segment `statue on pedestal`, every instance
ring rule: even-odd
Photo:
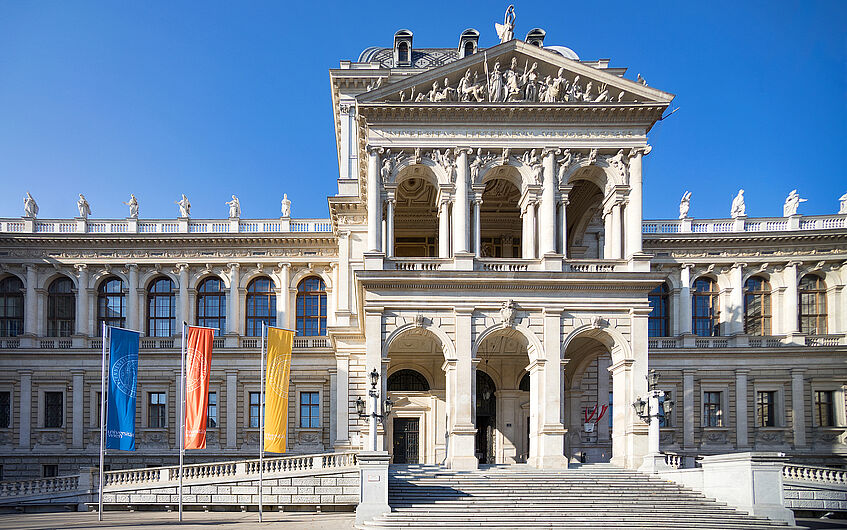
[[[514,5],[509,5],[504,16],[504,22],[502,25],[495,22],[495,29],[499,38],[501,43],[507,42],[514,39],[514,30],[516,17],[515,12]]]
[[[291,209],[291,202],[288,198],[286,193],[281,202],[281,209],[282,217],[286,218],[290,217]]]
[[[241,214],[241,209],[239,199],[234,195],[232,195],[232,200],[225,203],[229,206],[229,218],[239,218]]]
[[[740,189],[738,193],[733,200],[731,206],[731,217],[734,218],[742,217],[746,217],[746,207],[743,194],[745,190]]]
[[[24,200],[24,206],[25,212],[24,217],[36,218],[39,210],[36,202],[28,191]]]
[[[790,192],[784,203],[783,208],[783,216],[788,217],[797,214],[798,207],[800,202],[806,202],[808,199],[801,199],[796,189]]]
[[[690,207],[690,201],[692,194],[690,191],[686,191],[682,197],[679,206],[679,219],[684,219],[688,218],[688,214]]]
[[[840,204],[839,214],[847,214],[847,193],[846,193],[839,198]]]
[[[130,218],[138,218],[139,214],[139,209],[138,202],[134,194],[131,194],[131,199],[127,202],[123,202],[123,204],[128,205],[130,210],[129,215]]]
[[[79,199],[77,203],[79,213],[79,217],[84,218],[82,219],[87,219],[91,212],[90,206],[83,194],[79,194]]]
[[[190,217],[190,211],[191,205],[185,194],[182,194],[181,200],[174,202],[179,206],[180,214],[180,218],[186,218]]]

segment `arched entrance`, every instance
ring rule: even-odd
[[[475,453],[480,464],[496,464],[495,441],[496,419],[496,386],[489,375],[478,369],[476,373],[476,425],[477,429],[475,447]]]

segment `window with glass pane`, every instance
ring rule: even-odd
[[[166,393],[162,392],[150,392],[148,395],[148,428],[167,428],[167,423],[166,411],[167,404],[166,397]]]
[[[757,391],[757,427],[772,427],[776,426],[775,417],[775,409],[776,391]]]
[[[704,426],[711,427],[719,427],[723,425],[722,419],[721,396],[722,392],[704,392],[703,397],[703,418]]]
[[[203,281],[197,290],[197,322],[198,326],[214,328],[214,336],[220,336],[226,332],[226,295],[223,283],[219,278],[211,277]]]
[[[672,391],[664,391],[664,396],[659,397],[659,423],[660,427],[670,427],[671,425],[672,415],[666,415],[665,411],[663,406],[665,401],[672,401]]]
[[[816,335],[827,334],[826,284],[820,277],[811,274],[803,277],[800,282],[798,291],[799,299],[799,317],[800,331],[807,334]]]
[[[655,337],[664,337],[669,336],[669,295],[668,297],[669,289],[664,283],[650,292],[648,297],[651,309],[648,321],[648,335]]]
[[[118,278],[111,278],[102,282],[98,289],[97,315],[98,321],[97,332],[98,336],[102,335],[103,323],[108,326],[125,327],[125,299],[123,291],[123,282]]]
[[[68,278],[59,278],[51,283],[48,288],[47,313],[47,335],[53,337],[69,337],[75,332],[75,304],[74,283]]]
[[[24,287],[22,281],[16,277],[11,276],[0,280],[0,336],[7,337],[14,337],[23,333],[24,319]]]
[[[324,281],[317,277],[310,277],[299,282],[296,302],[296,327],[297,335],[306,336],[321,336],[326,335],[327,300]]]
[[[319,392],[300,392],[300,428],[319,428]]]
[[[693,331],[696,336],[715,336],[719,335],[719,294],[717,285],[715,281],[709,278],[699,278],[694,283],[694,288],[692,294],[692,309]]]
[[[11,427],[11,393],[7,391],[5,392],[0,392],[0,428],[7,428]]]
[[[207,420],[207,428],[217,428],[218,419],[217,392],[209,392],[208,397]]]
[[[250,428],[260,428],[260,397],[261,397],[259,392],[249,392],[249,424]]]
[[[745,313],[744,317],[745,333],[751,335],[770,335],[771,331],[771,307],[770,294],[771,288],[768,281],[759,277],[752,277],[745,282],[744,293],[744,306]]]
[[[150,284],[147,294],[147,335],[153,337],[169,337],[173,335],[175,331],[175,295],[173,282],[168,278],[163,277],[155,280]]]
[[[44,392],[44,428],[61,428],[63,425],[63,392]]]
[[[58,464],[42,464],[42,477],[46,478],[57,477],[58,475]]]
[[[268,278],[258,278],[250,282],[247,289],[246,304],[246,332],[247,336],[257,337],[262,335],[262,323],[271,326],[276,326],[276,296],[274,283]]]
[[[834,391],[814,391],[814,409],[816,426],[827,427],[834,426],[835,422],[833,405]]]
[[[428,382],[424,376],[415,370],[405,369],[393,373],[388,379],[387,384],[387,391],[429,391],[430,387]],[[526,392],[529,388],[529,373],[524,376],[526,380]],[[523,378],[520,383],[523,385]],[[524,390],[524,388],[519,389]]]

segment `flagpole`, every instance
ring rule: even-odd
[[[102,344],[101,388],[100,413],[100,441],[99,464],[99,478],[98,487],[99,491],[98,512],[98,521],[102,521],[103,503],[104,475],[104,466],[106,418],[106,392],[105,388],[106,376],[106,358],[107,328],[105,320],[102,326],[102,335],[103,339]]]
[[[264,414],[265,410],[264,403],[264,363],[266,338],[267,328],[266,323],[262,322],[262,343],[260,361],[260,402],[261,406],[260,415],[260,440],[259,463],[258,501],[258,506],[259,522],[262,522],[262,505],[263,483],[263,464],[264,442]]]
[[[179,444],[179,521],[183,522],[183,461],[184,457],[185,401],[185,379],[184,375],[185,367],[185,355],[187,335],[187,324],[184,320],[183,325],[181,352],[180,391],[179,434],[178,432]]]

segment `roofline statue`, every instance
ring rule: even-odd
[[[514,5],[509,5],[504,16],[504,22],[502,25],[495,22],[495,29],[500,40],[500,43],[504,43],[514,39],[514,34],[515,20],[516,18]]]

